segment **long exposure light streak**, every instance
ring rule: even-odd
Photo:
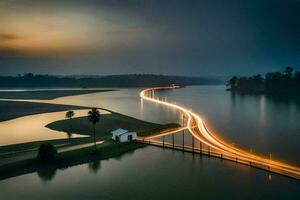
[[[178,88],[175,86],[168,87],[160,87],[148,88],[140,92],[140,97],[144,100],[163,105],[168,107],[173,108],[178,110],[187,116],[187,126],[180,129],[181,130],[187,128],[194,138],[211,148],[216,152],[220,154],[224,158],[230,160],[234,160],[231,158],[234,158],[240,162],[244,163],[248,163],[249,165],[254,166],[258,168],[267,169],[272,172],[280,174],[294,178],[300,180],[300,168],[278,161],[273,160],[256,155],[231,145],[222,140],[212,133],[206,128],[204,123],[200,116],[190,110],[178,105],[157,99],[153,98],[152,95],[148,96],[148,93],[157,90],[169,89],[173,89]],[[168,132],[162,133],[147,139],[151,139],[155,137],[164,136],[170,134],[174,134],[174,132],[178,132],[180,130],[174,130]]]

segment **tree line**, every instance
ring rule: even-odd
[[[231,91],[243,93],[256,93],[282,95],[282,94],[295,95],[299,96],[300,92],[300,71],[295,71],[292,67],[288,66],[283,72],[270,72],[264,75],[265,76],[260,75],[260,74],[248,77],[243,77],[233,76],[227,83],[228,90]]]
[[[143,74],[114,75],[104,76],[64,76],[42,75],[36,75],[31,73],[27,73],[27,74],[15,76],[0,76],[0,87],[4,88],[15,87],[82,87],[124,87],[141,87],[164,86],[174,84],[182,86],[193,85],[199,85],[219,84],[223,83],[219,80],[214,78],[196,77],[172,76],[161,75]]]

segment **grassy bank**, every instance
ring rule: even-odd
[[[13,119],[29,115],[45,113],[51,112],[55,112],[68,110],[83,109],[87,107],[74,106],[60,105],[44,103],[36,103],[26,102],[6,101],[0,101],[0,121],[4,121]]]
[[[31,151],[37,151],[38,147],[42,144],[49,143],[53,144],[55,146],[60,146],[58,147],[65,146],[71,146],[89,143],[93,142],[93,138],[89,137],[84,137],[82,138],[74,138],[68,139],[70,138],[62,139],[47,140],[41,141],[37,141],[24,143],[12,144],[13,145],[0,146],[0,161],[4,156],[2,155],[13,155],[17,153],[19,153]]]
[[[0,147],[0,155],[2,155],[3,162],[0,166],[0,180],[28,173],[37,172],[39,174],[49,175],[49,172],[54,171],[58,169],[85,163],[89,163],[122,155],[123,154],[145,146],[144,144],[136,142],[122,143],[116,142],[111,139],[111,131],[121,127],[122,128],[137,132],[139,136],[148,136],[158,132],[173,128],[179,127],[179,124],[161,124],[151,123],[140,120],[117,113],[112,112],[112,114],[107,114],[101,115],[100,122],[96,125],[97,141],[105,141],[97,146],[98,151],[92,155],[93,147],[92,138],[76,138],[45,141],[25,143]],[[86,135],[93,135],[93,130],[91,125],[86,116],[72,119],[72,123],[68,120],[56,121],[46,126],[49,128],[60,131],[76,133]],[[72,149],[67,151],[59,151],[58,155],[53,163],[45,165],[38,163],[36,157],[38,147],[44,143],[50,143],[59,148],[59,149],[67,147],[76,147],[76,150]],[[30,152],[31,157],[21,160],[17,158],[28,152]],[[8,158],[13,161],[7,162],[6,163],[5,158]],[[82,147],[81,144],[87,144],[91,146]]]
[[[96,153],[91,153],[94,147],[92,146],[71,151],[60,153],[57,155],[53,163],[47,165],[38,163],[36,158],[16,162],[0,166],[0,180],[28,173],[36,172],[37,171],[40,175],[42,171],[43,172],[47,173],[57,169],[64,168],[76,165],[110,158],[119,156],[123,154],[145,146],[145,144],[140,143],[136,142],[124,143],[119,143],[112,140],[106,137],[104,143],[96,145],[98,150]]]
[[[173,123],[167,124],[161,124],[151,123],[117,113],[113,113],[111,114],[101,115],[100,122],[96,126],[97,136],[100,137],[108,134],[112,131],[118,128],[121,128],[137,132],[138,136],[148,136],[161,131],[173,128],[177,128],[181,125]],[[47,127],[53,130],[61,131],[69,133],[75,133],[85,135],[93,135],[93,130],[90,123],[87,119],[87,117],[76,118],[72,119],[72,121],[68,120],[63,120],[54,122],[47,125]]]
[[[87,90],[46,90],[26,91],[0,91],[0,99],[34,99],[45,100],[49,100],[61,97],[79,95],[92,93],[105,92],[116,91],[114,90],[106,90],[102,89],[98,90],[89,90],[85,89]]]

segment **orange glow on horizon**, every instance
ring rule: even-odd
[[[110,14],[107,10],[102,9],[97,12],[91,10],[78,7],[67,8],[55,7],[48,5],[43,8],[36,9],[29,7],[24,8],[15,4],[13,9],[5,9],[5,6],[0,7],[0,52],[15,54],[34,55],[44,55],[78,53],[86,54],[95,53],[113,53],[126,50],[130,47],[140,46],[139,42],[148,41],[144,38],[150,36],[152,37],[156,34],[143,28],[132,26],[130,20],[126,21],[116,12],[112,21]]]

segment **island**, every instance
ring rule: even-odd
[[[54,122],[45,126],[53,130],[66,132],[71,136],[67,139],[61,139],[44,141],[32,142],[20,144],[9,145],[0,147],[0,154],[2,158],[0,161],[0,180],[28,173],[37,172],[40,174],[47,171],[47,172],[80,164],[92,162],[119,156],[123,154],[146,146],[146,144],[135,141],[121,143],[111,139],[111,131],[119,127],[125,128],[132,131],[135,131],[139,137],[143,137],[148,136],[169,130],[173,130],[180,127],[180,125],[175,123],[163,124],[152,123],[133,118],[116,112],[110,111],[110,113],[101,115],[101,121],[95,124],[95,132],[93,131],[92,124],[87,116],[83,117],[71,118]],[[37,153],[42,145],[48,144],[54,147],[58,153],[53,161],[48,163],[40,163],[37,158]],[[95,141],[92,137],[76,138],[72,138],[73,133],[89,136],[93,136],[95,133]],[[8,162],[5,161],[7,157]],[[25,160],[24,157],[28,156]]]
[[[233,76],[227,83],[227,90],[232,92],[236,92],[242,94],[265,94],[275,96],[293,97],[300,98],[300,71],[294,71],[293,67],[287,66],[283,72],[270,72],[264,75],[265,76],[260,75],[260,74],[248,77],[242,76]]]

